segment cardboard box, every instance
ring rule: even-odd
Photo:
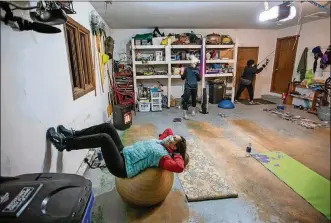
[[[175,107],[176,105],[175,97],[174,99],[171,95],[170,103],[170,107]]]
[[[222,59],[233,59],[233,49],[222,49],[221,51],[220,49],[219,58]]]
[[[172,67],[172,74],[175,75],[180,75],[181,69],[180,67]]]
[[[181,98],[176,98],[175,101],[175,106],[177,107],[181,106]]]

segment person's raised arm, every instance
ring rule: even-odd
[[[174,153],[173,158],[170,156],[165,156],[161,158],[159,165],[160,168],[167,170],[172,172],[179,173],[183,172],[184,168],[184,161],[181,155],[179,154],[175,154]]]
[[[255,67],[256,68],[255,73],[256,74],[260,73],[266,66],[267,65],[263,64],[262,67],[259,68]]]
[[[165,138],[170,135],[174,135],[171,129],[169,128],[168,128],[164,130],[163,133],[162,132],[159,136],[159,140],[161,140]]]
[[[175,137],[172,135],[170,135],[161,140],[161,144],[166,145],[171,144],[169,143],[174,143],[175,141]]]

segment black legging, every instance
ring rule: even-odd
[[[188,103],[191,95],[192,101],[192,107],[196,107],[197,88],[187,88],[187,86],[184,90],[183,100],[182,104],[183,106],[183,110],[188,110]]]
[[[74,132],[74,136],[72,139],[68,138],[68,147],[75,150],[91,148],[96,148],[100,147],[107,167],[110,172],[115,176],[124,178],[127,177],[127,174],[125,166],[125,162],[123,157],[120,152],[124,147],[118,134],[114,126],[110,123],[104,123],[99,125],[93,126],[85,129],[79,130]]]
[[[252,83],[251,83],[247,85],[246,85],[242,83],[240,83],[239,88],[236,95],[235,99],[238,100],[241,94],[245,88],[247,88],[249,95],[250,101],[252,101],[254,97],[254,91]]]

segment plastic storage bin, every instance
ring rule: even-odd
[[[162,111],[162,104],[152,104],[151,106],[151,110],[154,111]]]
[[[151,98],[153,99],[157,98],[162,99],[162,93],[160,92],[151,92]]]
[[[153,98],[152,100],[152,104],[162,104],[162,99],[160,98]]]
[[[139,107],[139,112],[149,112],[151,109],[150,102],[140,102],[138,103]]]

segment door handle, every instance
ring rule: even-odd
[[[278,71],[278,68],[276,68],[275,71]]]

